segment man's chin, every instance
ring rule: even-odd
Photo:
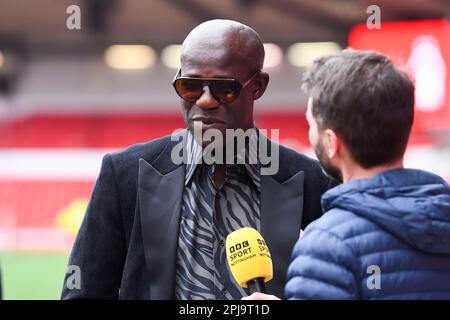
[[[196,141],[204,147],[208,145],[217,138],[219,138],[223,141],[226,136],[226,132],[227,126],[223,123],[208,123],[210,124],[197,123],[195,122],[190,124],[189,128],[191,132],[194,136]]]
[[[205,132],[196,132],[196,135],[192,130],[191,132],[194,137],[195,142],[200,145],[204,148],[211,144],[212,143],[216,140],[216,135],[205,135]],[[222,139],[222,132],[221,134],[220,133]],[[220,142],[215,142],[218,143]]]
[[[336,180],[340,183],[344,182],[343,181],[341,172],[337,169],[328,167],[325,169],[325,168],[322,164],[321,166],[322,172],[328,177]]]
[[[223,122],[211,122],[205,123],[201,121],[191,121],[189,126],[192,131],[202,131],[203,135],[207,130],[217,130],[221,131],[224,135],[226,128],[227,130],[227,124]]]

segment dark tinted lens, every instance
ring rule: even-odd
[[[202,81],[194,79],[177,79],[175,82],[175,88],[180,97],[186,100],[195,102],[201,96],[203,88],[202,85]]]
[[[220,102],[229,103],[235,100],[238,96],[240,92],[241,86],[238,82],[231,80],[215,80],[210,82],[210,88],[212,93]]]

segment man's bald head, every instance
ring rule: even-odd
[[[251,70],[258,70],[262,69],[264,60],[264,49],[263,44],[258,34],[250,27],[236,21],[216,19],[204,22],[192,30],[183,42],[181,56],[181,64],[189,63],[189,59],[204,60],[216,57],[224,63],[239,63],[243,66],[247,67]]]
[[[203,83],[203,89],[200,94],[196,93],[196,101],[181,99],[183,117],[189,129],[193,132],[193,128],[200,123],[209,128],[217,129],[225,136],[226,129],[241,129],[246,130],[254,126],[253,114],[254,102],[264,94],[269,81],[269,75],[262,70],[264,59],[264,46],[259,36],[252,28],[237,22],[229,20],[211,20],[201,24],[191,31],[183,43],[181,55],[181,71],[177,76],[188,77],[195,83],[205,78],[232,78],[241,83],[242,87],[237,94],[236,99],[227,103],[218,100],[214,94],[214,90],[223,91],[228,88]],[[208,79],[208,83],[218,83]],[[233,87],[238,88],[237,84],[233,82]]]

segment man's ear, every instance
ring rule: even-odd
[[[324,149],[327,155],[330,159],[332,159],[337,156],[340,151],[341,145],[341,141],[340,139],[332,129],[326,129],[324,132]]]
[[[269,81],[270,78],[268,73],[262,71],[255,77],[254,82],[253,95],[253,99],[256,100],[260,98],[264,93],[268,85]]]

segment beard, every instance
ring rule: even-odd
[[[339,169],[338,167],[332,165],[329,158],[326,155],[323,145],[319,138],[319,142],[315,145],[313,147],[315,153],[322,168],[322,170],[327,176],[335,179],[341,183],[343,182],[342,173]]]

